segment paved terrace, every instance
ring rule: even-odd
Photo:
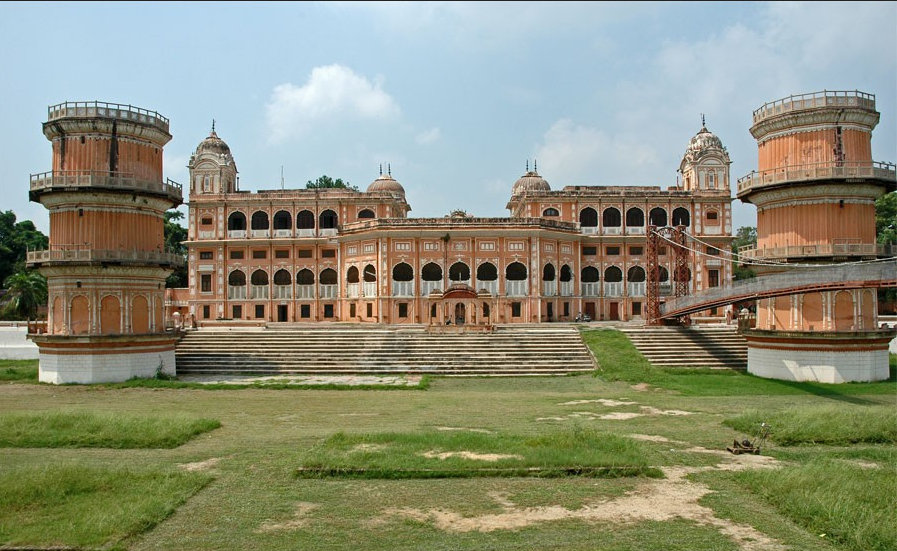
[[[733,282],[731,285],[713,288],[697,293],[669,300],[661,306],[660,318],[673,318],[746,300],[767,298],[811,292],[845,289],[897,287],[897,259],[889,259],[885,261],[836,265],[814,268],[807,268],[796,265],[785,272]]]

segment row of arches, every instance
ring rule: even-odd
[[[235,211],[228,215],[228,231],[255,230],[288,230],[293,228],[293,215],[288,211],[279,209],[269,221],[269,214],[264,211],[254,211],[247,224],[247,217],[243,212]],[[332,209],[325,209],[316,217],[312,211],[302,210],[295,215],[295,228],[300,229],[315,229],[317,220],[317,227],[321,229],[332,229],[338,227],[338,215]],[[364,209],[358,212],[358,219],[372,219],[377,216],[372,209]]]
[[[602,227],[618,227],[622,226],[623,217],[621,211],[614,207],[609,207],[602,210],[601,219]],[[626,210],[625,221],[627,227],[645,227],[645,213],[640,207],[633,207]],[[586,207],[579,212],[579,222],[582,227],[598,227],[599,213],[592,207]],[[667,226],[669,221],[667,210],[661,207],[655,207],[649,211],[648,219],[650,225],[661,227]],[[672,226],[690,226],[690,213],[687,208],[677,207],[672,211]],[[543,211],[543,217],[559,216],[557,209],[548,208]]]
[[[133,296],[126,304],[128,308],[127,313],[123,310],[120,298],[115,295],[106,295],[100,298],[98,306],[98,321],[99,334],[112,335],[125,333],[125,321],[129,321],[127,333],[134,334],[145,334],[162,330],[163,308],[161,299],[157,297],[153,301],[142,295]],[[53,299],[51,313],[51,326],[53,334],[61,334],[84,335],[92,333],[91,324],[92,309],[96,308],[87,295],[76,295],[69,300],[65,312],[66,300],[62,297],[58,296]]]

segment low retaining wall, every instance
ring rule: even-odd
[[[39,351],[36,344],[27,339],[27,322],[0,322],[0,360],[30,360],[39,358]]]

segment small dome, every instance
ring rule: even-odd
[[[405,191],[401,184],[397,181],[389,174],[382,174],[368,186],[367,190],[368,192],[383,191],[397,193],[404,195]]]
[[[199,155],[203,153],[210,153],[227,155],[231,154],[229,147],[222,139],[221,140],[213,129],[208,137],[203,140],[198,146],[196,150],[196,155]]]
[[[512,188],[512,196],[516,196],[528,191],[550,191],[550,184],[534,170],[527,172],[515,182]]]
[[[685,154],[686,159],[691,160],[695,160],[710,151],[727,152],[721,141],[718,137],[707,129],[706,126],[702,126],[701,130],[691,139]]]

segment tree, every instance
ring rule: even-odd
[[[47,237],[35,227],[32,221],[28,220],[16,222],[16,216],[12,210],[0,212],[0,283],[4,282],[10,275],[24,270],[28,250],[47,249],[49,241]]]
[[[359,191],[357,186],[353,186],[339,178],[335,179],[335,180],[326,175],[323,175],[314,181],[309,180],[306,185],[306,189],[347,189],[355,191]]]
[[[897,244],[897,191],[886,194],[878,198],[875,203],[876,215],[876,227],[877,243],[882,244]]]
[[[184,258],[184,265],[176,268],[166,279],[166,288],[180,288],[187,287],[188,283],[188,274],[186,264],[186,257],[187,249],[183,242],[186,241],[188,236],[186,228],[180,225],[177,221],[183,219],[183,213],[176,210],[172,210],[165,213],[164,228],[164,237],[166,250],[173,253],[178,254]]]
[[[7,301],[4,317],[15,319],[36,319],[38,307],[46,305],[48,295],[46,278],[37,271],[24,270],[11,275],[3,281],[8,293],[4,297]]]
[[[757,231],[755,227],[740,227],[737,231],[731,245],[732,254],[737,254],[740,248],[746,246],[756,246],[757,242]],[[756,273],[747,266],[739,264],[735,264],[733,268],[733,280],[741,280],[756,277]]]

